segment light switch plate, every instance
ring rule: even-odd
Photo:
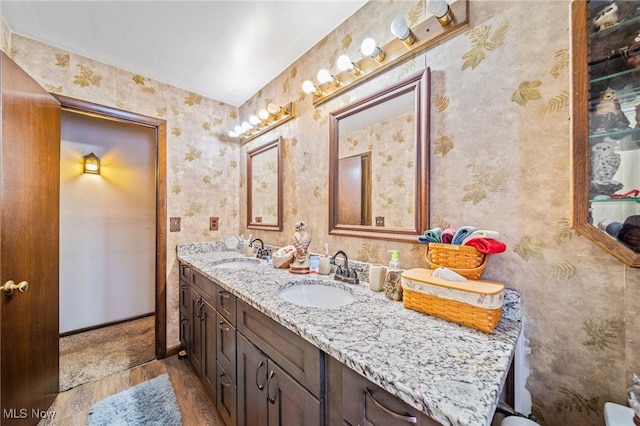
[[[181,230],[180,226],[181,222],[181,218],[179,217],[171,217],[170,220],[170,227],[169,231],[172,232],[178,232]]]

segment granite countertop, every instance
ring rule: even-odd
[[[506,289],[502,318],[493,333],[489,334],[443,320],[405,308],[402,303],[389,300],[381,293],[370,291],[367,284],[352,285],[336,282],[331,276],[309,275],[296,275],[264,263],[244,270],[216,268],[224,260],[244,258],[244,254],[224,250],[224,245],[217,243],[197,243],[178,245],[178,259],[186,263],[241,299],[386,390],[444,425],[490,425],[507,374],[521,328],[519,293]],[[343,307],[327,309],[301,307],[283,300],[278,295],[278,291],[292,282],[302,283],[310,281],[346,288],[356,297],[356,301]]]

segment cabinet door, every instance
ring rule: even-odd
[[[191,288],[191,318],[192,338],[189,358],[197,374],[201,376],[202,370],[202,356],[203,350],[201,317],[204,307],[204,301],[200,294]]]
[[[236,383],[236,330],[230,323],[225,320],[223,316],[218,313],[217,318],[217,360],[221,367],[227,372],[233,383]]]
[[[267,386],[267,391],[269,426],[302,426],[321,425],[322,413],[321,403],[309,392],[276,364],[269,359],[269,373]]]
[[[201,320],[201,325],[202,353],[201,357],[202,363],[201,378],[205,388],[214,402],[216,399],[216,381],[217,377],[216,354],[217,320],[217,315],[212,306],[204,302],[200,320]]]
[[[216,407],[226,426],[236,426],[236,415],[237,388],[235,384],[218,362],[217,369],[217,386]]]
[[[180,335],[180,342],[183,349],[190,355],[191,349],[191,321],[186,317],[180,314],[180,327],[179,331]]]
[[[237,365],[238,383],[237,407],[238,425],[243,426],[267,426],[268,422],[268,407],[266,387],[268,378],[268,358],[242,335],[238,333],[237,338]]]

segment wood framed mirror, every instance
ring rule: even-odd
[[[572,223],[577,231],[630,267],[640,267],[640,147],[640,39],[639,35],[640,15],[635,2],[575,0],[572,5],[573,142]]]
[[[283,180],[282,157],[282,137],[279,138],[256,148],[247,151],[247,228],[282,231],[283,223],[283,215],[282,184]]]
[[[429,170],[429,93],[430,71],[425,69],[358,101],[330,113],[329,182],[329,234],[400,241],[413,241],[427,229],[428,222],[429,190],[428,182]]]

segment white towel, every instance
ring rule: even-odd
[[[500,236],[500,233],[496,231],[490,230],[476,230],[463,240],[461,245],[465,245],[469,240],[476,238],[485,238],[498,240]]]

